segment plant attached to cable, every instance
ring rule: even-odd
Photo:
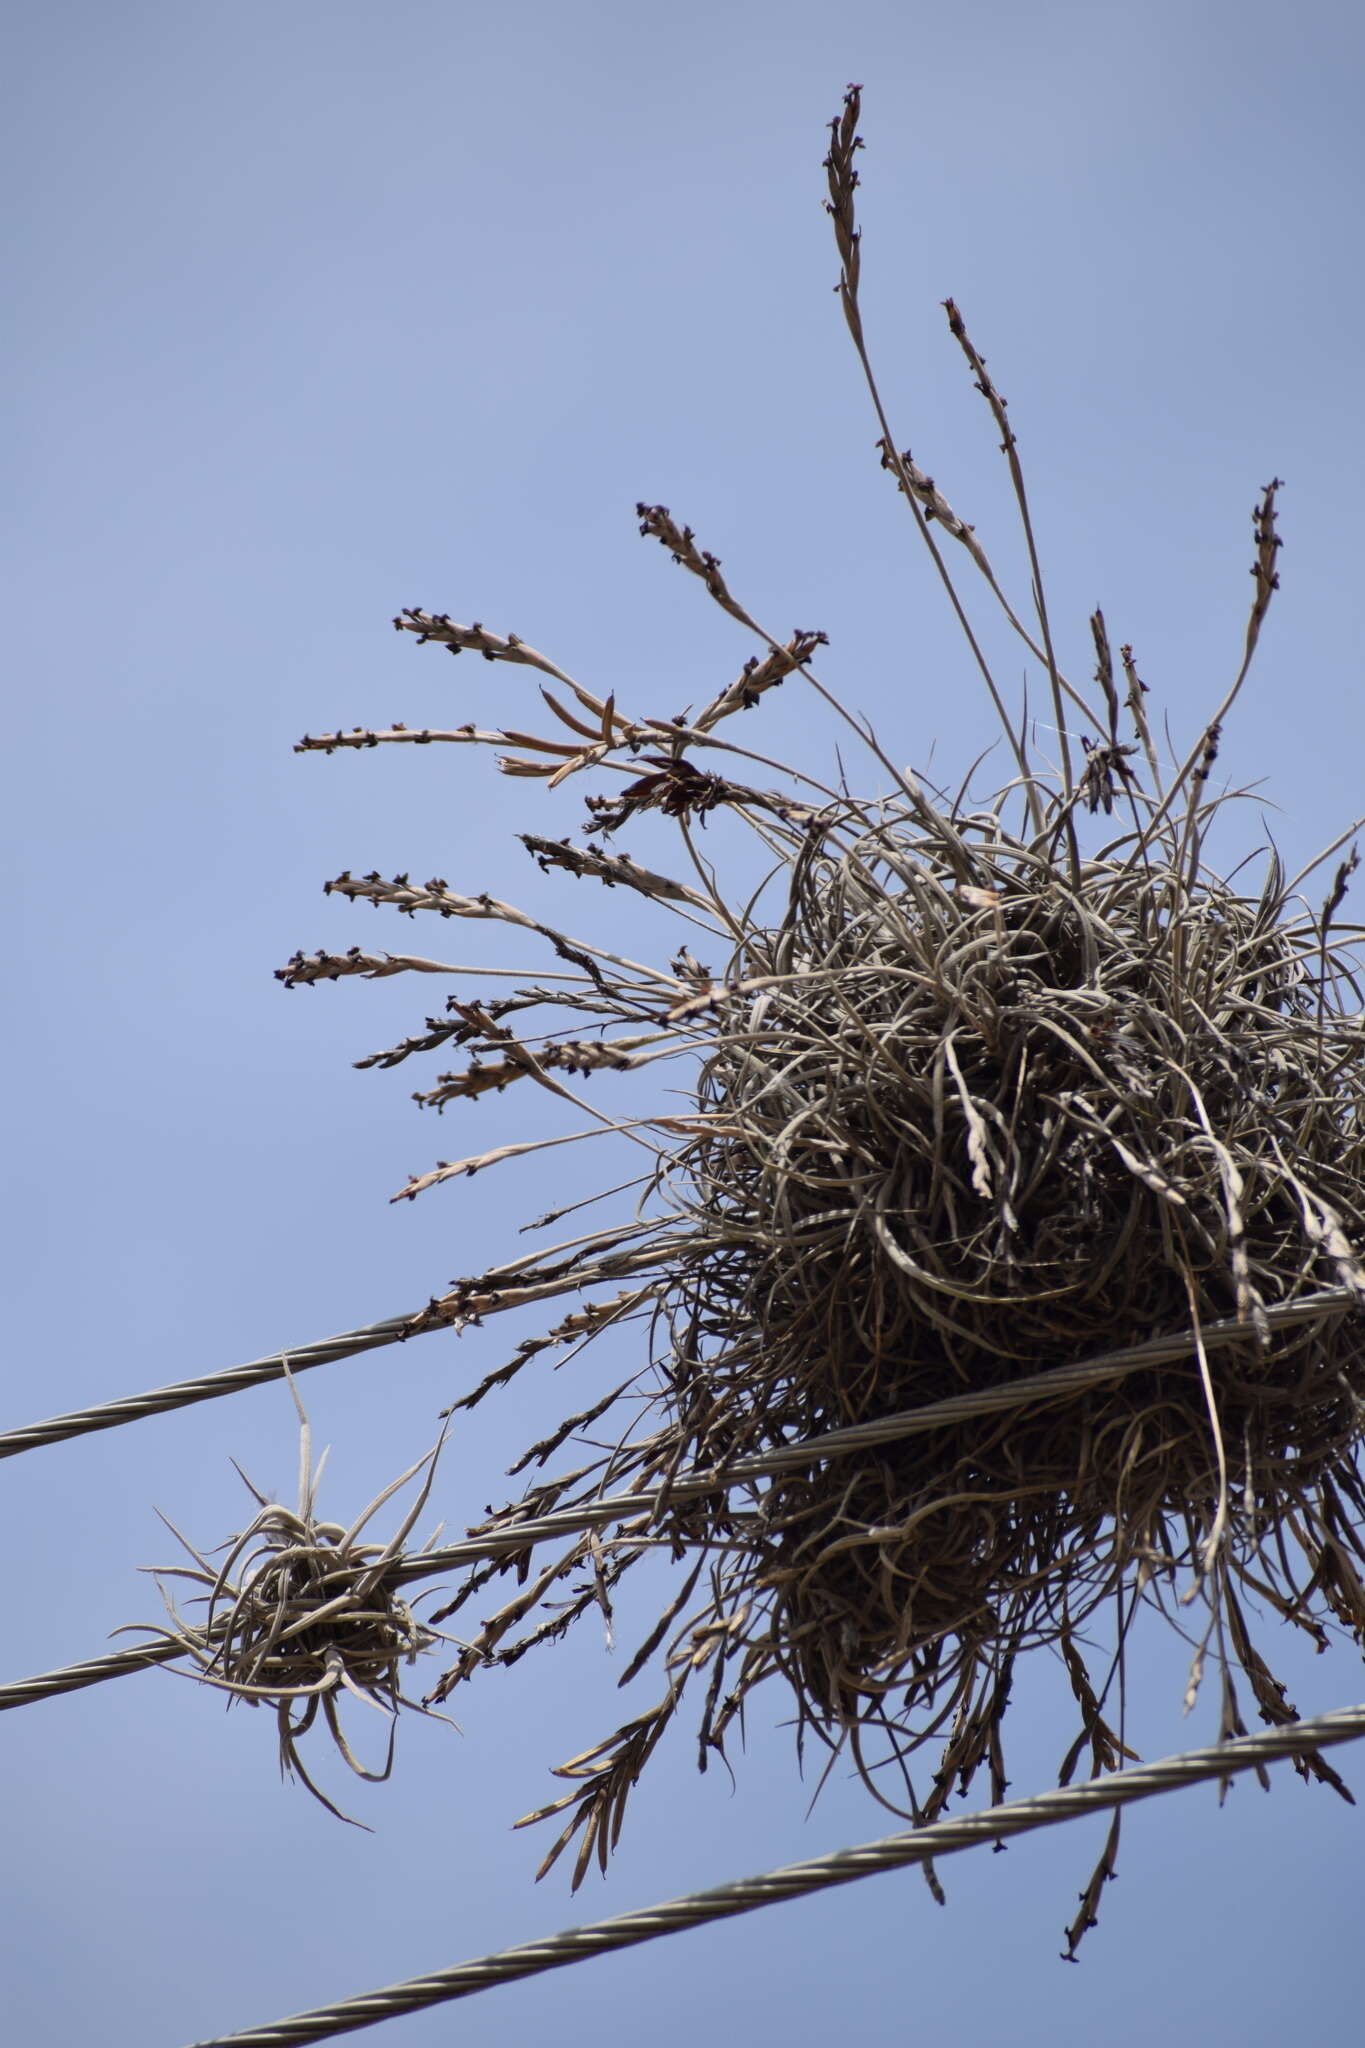
[[[307,752],[398,743],[496,748],[502,773],[557,787],[580,775],[617,780],[587,797],[586,845],[523,835],[537,864],[632,894],[687,927],[688,945],[642,961],[482,894],[344,872],[327,889],[409,914],[514,925],[555,963],[497,996],[456,996],[413,1037],[359,1064],[387,1068],[429,1051],[466,1057],[416,1099],[436,1108],[526,1082],[576,1110],[582,1127],[437,1163],[395,1200],[549,1145],[623,1139],[646,1153],[637,1206],[609,1222],[450,1286],[412,1327],[466,1326],[528,1303],[576,1304],[454,1405],[468,1411],[543,1353],[629,1324],[641,1334],[639,1370],[528,1449],[516,1471],[587,1440],[590,1462],[534,1482],[487,1529],[646,1490],[649,1506],[539,1559],[530,1550],[467,1569],[440,1621],[510,1570],[517,1592],[469,1638],[432,1699],[565,1633],[644,1556],[672,1550],[680,1582],[624,1673],[659,1667],[661,1698],[561,1771],[563,1829],[545,1864],[579,1836],[575,1881],[617,1841],[629,1792],[684,1699],[697,1691],[701,1761],[724,1748],[757,1685],[787,1687],[800,1729],[850,1757],[878,1797],[916,1819],[935,1817],[984,1765],[996,1800],[1005,1786],[1002,1737],[1018,1655],[1046,1645],[1061,1652],[1078,1709],[1061,1772],[1110,1770],[1125,1754],[1122,1648],[1139,1603],[1164,1607],[1182,1574],[1222,1673],[1221,1732],[1242,1730],[1237,1672],[1266,1722],[1294,1715],[1251,1631],[1256,1602],[1322,1641],[1333,1626],[1365,1640],[1360,1309],[1365,1300],[1365,1070],[1351,928],[1338,922],[1354,852],[1314,912],[1272,852],[1259,890],[1247,894],[1206,865],[1207,838],[1225,803],[1209,777],[1277,584],[1276,482],[1254,511],[1253,602],[1237,674],[1181,761],[1160,758],[1132,652],[1092,616],[1093,687],[1063,673],[1009,412],[951,300],[948,323],[1000,433],[1031,570],[1032,622],[1009,604],[980,540],[893,435],[863,339],[856,202],[859,92],[849,89],[826,160],[843,310],[879,420],[881,456],[951,601],[1015,764],[1004,790],[949,799],[893,760],[813,668],[822,633],[770,634],[733,594],[717,560],[660,505],[640,505],[640,524],[747,634],[755,651],[695,716],[655,717],[593,691],[522,640],[415,609],[394,622],[418,641],[532,671],[552,727],[354,730],[304,738]],[[797,681],[859,736],[880,793],[797,774],[737,741],[734,722]],[[958,547],[1046,676],[1060,758],[1047,766],[998,686],[953,574]],[[765,887],[727,889],[699,853],[694,828],[720,815],[748,831],[770,867]],[[690,1074],[682,1108],[603,1109],[578,1084],[671,1063]],[[292,959],[284,982],[447,971],[437,960],[355,951]],[[641,864],[615,841],[650,812],[676,831],[686,879]],[[1166,1330],[1188,1333],[1175,1356],[1135,1365],[1123,1350]],[[1038,1377],[1099,1355],[1101,1379],[1049,1389]],[[1111,1839],[1069,1937],[1074,1951],[1114,1858]],[[946,1401],[957,1419],[913,1433],[895,1418]],[[1118,1647],[1099,1662],[1085,1627],[1104,1606]],[[1340,1786],[1328,1764],[1310,1754],[1301,1769]]]

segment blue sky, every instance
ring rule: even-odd
[[[1297,863],[1362,809],[1359,395],[1362,17],[1349,5],[898,5],[698,0],[685,11],[610,5],[52,5],[10,24],[6,92],[11,638],[3,831],[11,891],[5,1227],[12,1423],[193,1374],[403,1310],[514,1248],[517,1225],[575,1182],[563,1153],[391,1208],[384,1198],[433,1159],[540,1127],[513,1097],[420,1117],[411,1072],[354,1074],[350,1062],[408,1032],[445,991],[398,981],[282,993],[271,973],[298,945],[415,947],[493,966],[526,954],[321,897],[341,867],[434,874],[586,921],[598,906],[531,868],[513,830],[574,830],[577,794],[546,800],[451,749],[297,758],[306,728],[528,716],[517,674],[400,643],[387,621],[410,604],[522,633],[591,684],[670,712],[731,678],[750,646],[633,526],[636,499],[663,500],[696,528],[759,619],[829,632],[824,679],[872,716],[891,753],[954,778],[992,735],[961,646],[873,452],[875,430],[838,311],[820,162],[846,80],[864,83],[864,306],[896,432],[1026,591],[995,435],[942,322],[951,292],[1012,404],[1066,666],[1084,672],[1094,603],[1137,659],[1179,749],[1232,679],[1250,594],[1250,507],[1270,475],[1284,476],[1282,586],[1219,768],[1263,794],[1229,833],[1227,866],[1271,830]],[[736,1784],[694,1774],[686,1742],[657,1759],[612,1875],[573,1899],[508,1823],[554,1793],[547,1769],[616,1724],[615,1668],[592,1634],[461,1699],[463,1731],[407,1726],[393,1785],[353,1797],[374,1835],[344,1829],[276,1775],[270,1723],[157,1672],[6,1716],[5,2000],[17,2040],[167,2047],[885,1830],[857,1785],[833,1781],[809,1815],[778,1701],[754,1724]],[[943,1912],[913,1874],[867,1884],[375,2030],[384,2043],[738,2039],[1094,2043],[1347,2036],[1358,2014],[1359,1816],[1280,1768],[1271,1789],[1183,1795],[1130,1817],[1119,1879],[1076,1970],[1055,1957],[1100,1840],[1068,1830],[946,1865]],[[278,1386],[7,1463],[9,1676],[80,1659],[157,1603],[134,1567],[170,1558],[154,1504],[205,1545],[243,1524],[234,1456],[261,1485],[293,1485],[293,1410]],[[319,1442],[335,1445],[323,1499],[349,1515],[430,1443],[435,1413],[508,1348],[496,1326],[322,1369],[301,1384]],[[557,1410],[561,1386],[523,1381],[460,1428],[443,1461],[438,1510],[457,1529],[500,1493],[503,1466]],[[1210,1738],[1212,1702],[1180,1719],[1183,1659],[1153,1633],[1139,1678],[1148,1756]],[[1051,1783],[1062,1742],[1054,1671],[1021,1683],[1014,1790]],[[1359,1660],[1283,1651],[1305,1713],[1360,1696]],[[827,761],[833,731],[787,690],[764,713],[771,750]]]

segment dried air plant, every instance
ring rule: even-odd
[[[416,1098],[438,1108],[526,1082],[575,1108],[579,1128],[438,1163],[400,1197],[542,1147],[622,1134],[645,1153],[636,1206],[551,1248],[454,1283],[413,1325],[462,1327],[525,1304],[571,1300],[574,1309],[455,1404],[470,1409],[546,1350],[629,1324],[641,1334],[637,1374],[529,1449],[514,1470],[544,1463],[599,1422],[609,1443],[571,1472],[536,1479],[487,1529],[633,1492],[649,1501],[541,1560],[526,1550],[466,1569],[439,1622],[511,1571],[517,1590],[470,1638],[431,1699],[564,1635],[644,1555],[672,1550],[681,1582],[624,1675],[659,1667],[660,1701],[564,1767],[563,1828],[546,1865],[577,1835],[576,1880],[617,1841],[629,1792],[686,1695],[697,1694],[700,1757],[721,1753],[760,1682],[788,1688],[800,1729],[850,1757],[876,1795],[913,1817],[933,1817],[984,1768],[1000,1798],[1011,1679],[1021,1651],[1052,1645],[1065,1661],[1079,1716],[1060,1769],[1110,1770],[1125,1754],[1122,1649],[1137,1606],[1196,1602],[1223,1680],[1220,1728],[1241,1732],[1235,1670],[1267,1722],[1294,1714],[1251,1631],[1261,1606],[1322,1642],[1332,1627],[1365,1640],[1361,1479],[1365,1085],[1354,929],[1337,921],[1354,853],[1315,912],[1273,854],[1251,894],[1208,868],[1208,836],[1229,796],[1210,794],[1208,774],[1276,587],[1276,482],[1255,508],[1254,598],[1240,670],[1183,762],[1162,769],[1130,647],[1115,662],[1101,612],[1089,624],[1097,665],[1090,695],[1062,673],[1009,413],[951,300],[948,322],[1000,432],[1031,567],[1033,622],[1009,606],[978,537],[893,436],[863,341],[855,206],[858,94],[849,90],[827,162],[845,314],[881,425],[881,453],[954,606],[1016,765],[996,796],[943,798],[889,757],[811,668],[823,634],[769,634],[734,596],[716,559],[660,505],[639,507],[641,524],[750,636],[756,651],[695,716],[651,717],[592,691],[521,640],[414,608],[394,622],[418,641],[534,670],[552,729],[339,731],[301,742],[308,751],[399,742],[494,747],[503,773],[556,786],[584,773],[625,779],[587,798],[587,848],[526,834],[537,863],[640,896],[656,913],[702,929],[712,966],[683,946],[646,963],[445,882],[341,874],[328,889],[414,915],[512,924],[552,956],[503,996],[453,997],[421,1032],[359,1064],[390,1067],[428,1051],[465,1059]],[[731,738],[732,722],[799,680],[859,734],[882,793],[797,776]],[[1046,674],[1060,756],[1049,769],[1004,701],[958,593],[953,563],[970,562]],[[728,892],[697,852],[693,828],[721,812],[748,830],[772,866],[765,890]],[[969,1393],[1012,1398],[1016,1402],[852,1451],[826,1437]],[[1182,1353],[1040,1397],[1037,1375],[1186,1329]],[[600,1106],[611,1077],[681,1061],[689,1074],[682,1108]],[[284,982],[445,970],[434,960],[356,952],[290,961]],[[651,810],[677,829],[686,880],[641,865],[613,837]],[[1102,1607],[1114,1618],[1118,1652],[1098,1672],[1087,1626]],[[1074,1952],[1113,1860],[1112,1839],[1069,1936]],[[227,1653],[203,1635],[203,1662],[218,1673]],[[928,1744],[940,1750],[925,1783],[913,1771]],[[1302,1771],[1340,1783],[1314,1755]]]
[[[298,1745],[321,1715],[331,1741],[350,1770],[368,1782],[385,1782],[392,1772],[399,1708],[431,1716],[434,1709],[403,1694],[399,1670],[444,1638],[419,1620],[397,1591],[394,1569],[433,1547],[439,1528],[418,1553],[403,1553],[405,1544],[430,1495],[441,1443],[380,1492],[349,1526],[319,1518],[316,1497],[327,1453],[313,1469],[310,1424],[290,1378],[300,1425],[298,1508],[271,1501],[237,1468],[259,1509],[247,1528],[221,1548],[228,1553],[218,1570],[163,1516],[194,1564],[152,1568],[169,1615],[171,1636],[181,1644],[203,1682],[250,1706],[271,1705],[276,1711],[282,1774],[296,1776],[329,1812],[360,1827],[319,1788],[302,1761]],[[384,1767],[370,1770],[358,1760],[342,1728],[339,1709],[345,1694],[379,1711],[389,1721]],[[375,1513],[404,1486],[424,1473],[418,1493],[398,1529],[385,1545],[359,1540]],[[195,1621],[182,1615],[165,1581],[178,1579],[207,1589],[194,1602],[206,1611]]]

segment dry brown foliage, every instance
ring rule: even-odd
[[[647,1149],[639,1204],[612,1222],[453,1286],[413,1326],[465,1325],[528,1302],[573,1297],[576,1309],[456,1404],[469,1409],[546,1351],[630,1321],[641,1331],[641,1376],[529,1448],[519,1465],[540,1465],[588,1430],[615,1443],[573,1471],[535,1481],[488,1529],[623,1492],[652,1490],[647,1512],[577,1538],[546,1561],[526,1552],[470,1568],[436,1621],[456,1614],[505,1572],[517,1589],[473,1634],[431,1699],[566,1634],[642,1556],[672,1550],[680,1584],[627,1670],[661,1669],[660,1701],[567,1765],[551,1862],[577,1836],[575,1882],[616,1843],[629,1793],[686,1696],[695,1696],[701,1758],[722,1753],[755,1686],[779,1679],[805,1732],[851,1757],[876,1795],[914,1818],[932,1817],[984,1767],[999,1799],[1012,1677],[1019,1653],[1051,1645],[1063,1658],[1078,1709],[1060,1771],[1109,1771],[1124,1756],[1122,1647],[1139,1602],[1161,1607],[1218,1665],[1223,1734],[1242,1732],[1237,1673],[1265,1722],[1294,1714],[1251,1628],[1266,1609],[1321,1642],[1334,1627],[1365,1640],[1361,1478],[1365,1100],[1353,929],[1337,923],[1354,852],[1315,910],[1273,853],[1250,894],[1209,869],[1210,772],[1276,585],[1276,482],[1255,507],[1252,605],[1238,673],[1182,761],[1162,766],[1133,657],[1093,615],[1094,683],[1080,690],[1059,670],[1015,437],[1001,397],[951,300],[948,322],[1000,432],[1032,571],[1032,624],[1010,607],[976,534],[893,437],[867,356],[859,300],[857,89],[848,91],[826,159],[843,308],[880,423],[881,453],[954,606],[1015,763],[1010,785],[988,800],[943,798],[893,762],[812,670],[822,634],[770,635],[734,596],[713,557],[662,506],[639,506],[640,523],[753,639],[757,652],[694,718],[652,718],[594,693],[522,641],[415,609],[394,622],[418,641],[534,670],[551,728],[355,731],[304,739],[310,751],[403,742],[494,746],[504,773],[557,785],[585,772],[625,778],[587,799],[589,847],[526,836],[536,861],[639,896],[706,933],[720,964],[639,962],[443,880],[339,876],[329,888],[413,914],[511,923],[549,948],[555,970],[482,1002],[456,997],[422,1032],[360,1064],[390,1066],[430,1050],[467,1060],[416,1098],[434,1106],[527,1082],[577,1106],[586,1128],[437,1164],[402,1196],[546,1145],[623,1132]],[[872,799],[792,774],[728,736],[784,680],[814,690],[863,740],[883,793]],[[958,545],[1045,673],[1060,761],[1047,767],[998,688],[953,580]],[[864,1449],[791,1455],[806,1439],[1020,1381],[1019,1404]],[[721,810],[753,832],[775,871],[760,899],[730,898],[695,851],[693,824]],[[691,1105],[608,1112],[570,1083],[683,1059]],[[1036,1375],[1173,1330],[1189,1332],[1176,1358],[1043,1395]],[[656,874],[607,841],[648,810],[675,823],[687,879]],[[442,969],[438,961],[354,952],[289,962],[285,982]],[[1069,1934],[1074,1951],[1114,1859],[1112,1839]],[[1085,1627],[1105,1604],[1117,1647],[1099,1656]],[[759,1460],[703,1495],[671,1484]],[[1303,1773],[1340,1783],[1319,1757]]]
[[[292,1509],[267,1497],[237,1468],[259,1509],[245,1530],[220,1547],[228,1554],[217,1568],[167,1520],[193,1564],[147,1568],[157,1580],[170,1622],[169,1637],[183,1648],[199,1681],[227,1694],[229,1704],[268,1705],[275,1711],[282,1774],[296,1776],[328,1811],[358,1827],[318,1786],[302,1760],[299,1743],[320,1721],[338,1755],[357,1777],[378,1784],[392,1775],[399,1708],[431,1716],[432,1706],[404,1695],[400,1670],[443,1639],[400,1596],[393,1567],[405,1561],[408,1570],[435,1542],[435,1533],[420,1552],[403,1549],[430,1495],[442,1441],[377,1495],[348,1527],[318,1514],[318,1488],[327,1453],[313,1465],[310,1425],[290,1376],[300,1427],[298,1504]],[[378,1711],[387,1722],[386,1759],[378,1770],[360,1763],[343,1728],[339,1709],[348,1697]],[[419,1490],[399,1528],[385,1545],[359,1540],[378,1509],[421,1474]],[[194,1618],[182,1614],[167,1581],[203,1587],[191,1603],[204,1611]]]

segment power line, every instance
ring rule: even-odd
[[[518,1267],[504,1268],[476,1283],[486,1291],[470,1293],[475,1283],[458,1283],[447,1296],[432,1299],[420,1309],[332,1337],[278,1351],[244,1365],[42,1421],[0,1434],[0,1458],[226,1395],[282,1377],[286,1371],[299,1372],[440,1329],[460,1328],[484,1314],[546,1300],[643,1267],[657,1255],[654,1250],[619,1253],[600,1262],[594,1274],[560,1273],[554,1277],[519,1281]]]
[[[662,1489],[607,1496],[480,1534],[395,1564],[386,1576],[394,1585],[512,1553],[617,1522],[639,1524],[664,1503],[696,1498],[825,1458],[850,1454],[1013,1406],[1077,1393],[1117,1375],[1179,1360],[1190,1350],[1188,1331],[1162,1336],[996,1387],[988,1388],[772,1448],[729,1464],[678,1475]],[[168,1638],[0,1686],[0,1712],[175,1660],[184,1647]],[[161,1397],[229,1381],[236,1387],[282,1376],[286,1362],[292,1371],[316,1365],[397,1339],[412,1327],[412,1317],[389,1321],[161,1391]],[[1346,1290],[1329,1290],[1266,1311],[1273,1327],[1283,1328],[1355,1306]],[[56,1439],[59,1426],[83,1420],[73,1415],[0,1437],[0,1456]],[[1206,1348],[1246,1337],[1245,1327],[1232,1317],[1202,1331]],[[155,1393],[110,1406],[114,1411],[157,1402]],[[121,1413],[107,1423],[92,1421],[89,1428],[135,1418]],[[185,1393],[186,1399],[212,1398],[212,1393]],[[158,1412],[154,1406],[138,1406],[138,1413]]]
[[[437,1324],[422,1325],[415,1314],[392,1317],[355,1330],[262,1357],[250,1363],[82,1410],[71,1412],[0,1434],[0,1458],[193,1404],[218,1398],[282,1377],[286,1368],[296,1373],[400,1341]]]
[[[328,1338],[289,1348],[236,1367],[0,1433],[0,1458],[226,1395],[283,1377],[286,1367],[295,1374],[453,1324],[427,1307]],[[1093,1358],[941,1405],[944,1421],[1010,1407],[1024,1394],[1075,1391],[1114,1373],[1180,1359],[1194,1346],[1194,1334],[1187,1330],[1161,1335]],[[1353,1294],[1344,1288],[1325,1290],[1265,1310],[1269,1327],[1283,1328],[1359,1307]],[[1200,1332],[1206,1348],[1247,1338],[1247,1326],[1233,1316],[1206,1325]],[[858,1448],[903,1434],[894,1415],[858,1427]],[[791,1463],[802,1463],[801,1446],[791,1446]],[[961,1414],[950,1417],[946,1411],[955,1405]],[[542,1290],[525,1289],[528,1300]],[[851,1432],[833,1432],[830,1436],[852,1436]]]
[[[1365,1705],[1357,1705],[1212,1747],[1180,1754],[1075,1786],[943,1821],[587,1925],[298,2014],[267,2025],[198,2042],[192,2048],[297,2048],[493,1987],[787,1900],[1103,1811],[1117,1809],[1164,1792],[1211,1779],[1222,1779],[1276,1760],[1317,1750],[1365,1735]]]

